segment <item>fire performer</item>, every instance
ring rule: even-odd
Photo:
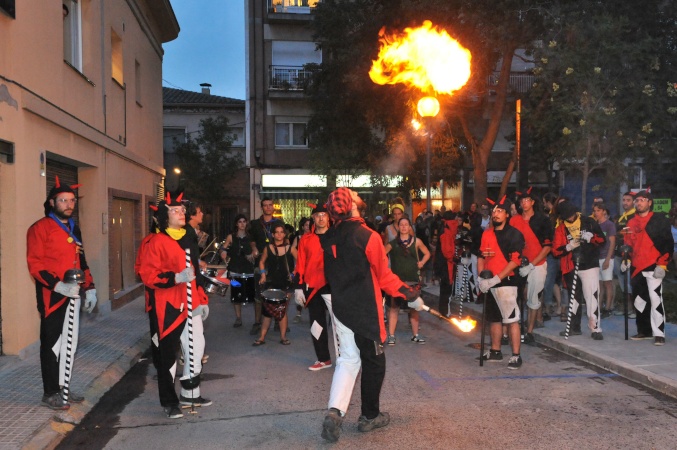
[[[625,243],[632,248],[631,272],[632,276],[631,284],[632,292],[635,296],[634,305],[637,310],[636,324],[638,333],[630,338],[633,340],[654,339],[654,345],[661,346],[665,344],[665,314],[662,293],[662,285],[666,270],[666,266],[670,262],[673,245],[670,222],[663,214],[656,214],[652,211],[653,203],[652,193],[647,189],[635,194],[634,204],[636,212],[635,216],[627,222],[628,229],[625,235]],[[621,271],[625,271],[629,268],[622,263]]]
[[[44,204],[44,217],[31,225],[27,233],[27,260],[29,271],[35,280],[37,307],[40,317],[40,356],[43,390],[42,405],[54,410],[66,410],[71,406],[64,397],[64,381],[71,368],[66,366],[67,359],[72,360],[77,349],[81,295],[85,295],[84,311],[92,313],[97,301],[95,285],[85,257],[80,229],[72,218],[77,202],[74,190],[80,185],[69,186],[61,184],[57,176],[55,185],[50,191]],[[84,273],[83,284],[63,278],[69,269],[81,269]],[[72,392],[67,392],[68,400],[73,403],[81,403],[85,398]],[[69,330],[69,322],[67,312],[72,319]],[[67,339],[67,333],[71,339]]]
[[[542,297],[547,269],[546,257],[551,252],[553,231],[550,220],[543,214],[535,210],[535,205],[538,198],[532,194],[531,186],[525,193],[520,194],[519,198],[522,214],[511,217],[510,225],[518,229],[524,237],[526,243],[522,255],[528,259],[528,264],[519,269],[520,276],[526,278],[527,286],[526,296],[528,309],[527,330],[524,339],[524,344],[531,344],[535,342],[533,334],[535,323],[540,314],[542,320]]]
[[[582,335],[581,326],[582,310],[579,306],[584,299],[587,307],[588,325],[592,332],[591,337],[595,340],[603,340],[601,324],[601,311],[598,300],[599,284],[599,247],[605,243],[604,235],[596,221],[589,217],[581,215],[573,204],[568,201],[563,201],[556,206],[561,222],[555,230],[552,251],[554,256],[560,258],[560,262],[564,285],[570,292],[569,314],[566,327],[571,329],[560,332],[561,336]]]
[[[381,291],[411,300],[410,307],[420,308],[423,300],[417,300],[419,291],[408,286],[388,269],[387,260],[380,237],[366,226],[359,212],[364,203],[357,193],[343,186],[332,192],[328,199],[327,208],[335,224],[321,241],[324,252],[325,275],[332,289],[332,311],[340,353],[337,358],[330,394],[329,409],[323,421],[322,438],[335,443],[339,437],[344,416],[348,408],[357,375],[362,368],[361,387],[362,413],[358,421],[358,431],[366,432],[388,425],[390,418],[388,414],[380,411],[380,393],[386,369],[386,363],[383,345],[386,338]]]
[[[174,199],[168,194],[166,200],[161,201],[158,206],[157,217],[159,232],[142,247],[143,252],[139,262],[139,274],[144,284],[149,290],[149,302],[154,306],[157,319],[157,335],[152,343],[158,347],[158,387],[160,402],[168,418],[179,418],[183,416],[178,404],[201,406],[211,405],[211,401],[200,396],[200,383],[201,361],[204,351],[204,338],[202,330],[202,317],[200,305],[207,305],[207,298],[202,289],[197,286],[194,266],[181,243],[188,249],[188,241],[182,239],[185,235],[185,208],[181,202],[180,196]],[[188,360],[181,378],[182,387],[180,399],[176,394],[174,383],[177,366],[176,353],[182,340],[185,348],[189,345],[187,337],[183,335],[188,315],[187,283],[192,293],[193,332],[192,351],[184,350]],[[191,377],[191,356],[193,360],[193,372]]]
[[[434,263],[435,273],[440,279],[439,312],[445,317],[449,317],[449,311],[450,299],[453,289],[453,283],[455,275],[455,242],[459,224],[456,218],[456,214],[450,211],[446,211],[443,216],[443,232],[440,237],[436,252]]]
[[[296,267],[298,284],[295,290],[295,300],[297,304],[308,309],[313,343],[317,361],[307,369],[317,371],[332,367],[332,363],[328,345],[327,322],[326,318],[327,308],[326,302],[331,305],[331,294],[325,278],[324,269],[324,255],[320,241],[329,228],[329,216],[325,205],[316,205],[311,214],[314,224],[310,232],[303,235],[298,243],[298,255]]]
[[[508,223],[511,201],[504,196],[499,202],[495,203],[492,212],[492,221],[493,227],[487,229],[482,235],[480,247],[481,253],[478,259],[478,272],[489,270],[494,276],[489,279],[481,278],[479,282],[480,291],[484,293],[491,292],[491,296],[485,298],[486,318],[490,323],[490,350],[480,357],[486,361],[497,362],[503,359],[501,348],[502,324],[507,325],[512,351],[512,355],[508,363],[508,369],[518,369],[522,364],[522,359],[520,353],[520,309],[517,302],[517,277],[515,271],[521,263],[521,254],[525,245],[524,237],[519,231]]]

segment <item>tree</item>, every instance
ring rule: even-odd
[[[243,161],[241,155],[233,151],[231,147],[235,137],[228,125],[228,119],[224,116],[204,118],[200,122],[200,131],[195,139],[188,135],[185,143],[179,143],[175,140],[176,153],[182,168],[184,186],[187,198],[212,206],[218,203],[222,196],[224,183],[232,178],[237,171],[243,167]]]
[[[662,9],[667,3],[659,1],[649,1],[637,6],[608,1],[593,2],[568,2],[554,5],[548,12],[548,32],[543,36],[542,45],[534,50],[536,80],[530,94],[529,105],[525,113],[536,155],[533,162],[551,167],[556,162],[564,170],[582,173],[582,208],[585,213],[588,176],[600,170],[610,183],[627,180],[628,163],[654,164],[658,161],[665,161],[665,143],[674,124],[675,108],[671,109],[670,89],[675,87],[668,77],[674,76],[674,16],[666,21]]]
[[[511,64],[515,49],[529,45],[542,30],[540,14],[536,7],[540,2],[531,0],[472,1],[466,0],[392,1],[388,0],[327,0],[318,5],[314,22],[315,38],[324,51],[324,61],[308,89],[315,112],[309,124],[312,168],[318,173],[330,174],[338,170],[383,174],[386,169],[397,167],[404,179],[420,188],[420,168],[425,155],[422,144],[413,140],[411,122],[416,101],[422,94],[401,85],[379,86],[373,84],[367,74],[378,51],[378,31],[382,26],[400,30],[407,26],[419,26],[427,18],[446,30],[472,52],[472,77],[464,88],[453,95],[442,99],[442,111],[437,119],[433,153],[447,164],[433,164],[433,179],[458,179],[458,170],[463,167],[465,158],[472,158],[475,183],[475,200],[482,200],[487,196],[486,177],[487,163],[502,121],[508,92]],[[501,60],[498,85],[492,87],[496,94],[491,105],[487,100],[488,87],[487,80]],[[489,120],[482,119],[485,108],[489,110]]]

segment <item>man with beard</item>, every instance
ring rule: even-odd
[[[158,363],[158,387],[160,402],[168,418],[183,418],[179,404],[199,406],[211,406],[211,401],[202,397],[200,393],[200,385],[201,360],[204,350],[204,339],[202,325],[202,306],[208,303],[203,290],[196,285],[195,265],[190,259],[188,268],[185,249],[190,245],[184,238],[186,234],[185,208],[181,202],[181,196],[174,199],[168,194],[166,199],[158,204],[157,219],[159,232],[147,241],[141,249],[138,272],[144,284],[149,290],[149,303],[153,306],[157,320],[157,333],[152,342],[157,347]],[[192,365],[189,351],[186,352],[186,363],[181,381],[182,387],[180,399],[176,394],[174,383],[177,368],[176,353],[181,342],[187,347],[188,337],[184,330],[188,317],[188,288],[190,288],[192,303],[191,319],[192,327]]]
[[[581,327],[582,311],[580,305],[584,300],[587,308],[588,326],[592,332],[591,337],[595,340],[603,340],[601,324],[601,309],[599,305],[599,249],[606,241],[604,234],[595,220],[587,216],[582,216],[575,206],[569,201],[563,201],[557,205],[557,211],[562,222],[555,229],[552,252],[560,261],[564,285],[570,292],[574,290],[573,306],[569,304],[570,312],[573,307],[570,335],[582,335]],[[567,330],[560,332],[560,336],[567,336]]]
[[[45,217],[32,224],[27,233],[27,260],[29,271],[35,280],[37,306],[40,316],[40,356],[43,390],[42,405],[54,410],[67,410],[71,405],[67,402],[79,403],[85,399],[70,391],[66,402],[63,388],[65,377],[68,342],[66,338],[68,327],[67,315],[73,316],[73,324],[70,354],[71,362],[77,349],[81,295],[85,295],[84,311],[92,313],[97,301],[95,286],[85,257],[80,229],[72,218],[77,201],[74,191],[79,185],[71,186],[61,185],[57,176],[55,185],[50,191],[44,204]],[[85,273],[81,284],[71,280],[64,280],[64,276],[69,269],[80,269]]]
[[[528,259],[528,265],[520,268],[519,273],[521,277],[526,278],[526,297],[528,310],[527,329],[524,339],[524,344],[531,344],[535,343],[533,332],[538,316],[543,320],[542,302],[541,302],[547,271],[547,264],[546,259],[551,250],[552,244],[552,230],[550,221],[545,215],[534,209],[538,197],[533,196],[531,186],[526,192],[520,195],[519,199],[522,211],[521,215],[513,216],[510,220],[510,225],[518,229],[524,237],[525,245],[522,255]]]
[[[482,235],[478,260],[478,270],[480,274],[487,269],[494,276],[490,279],[480,278],[478,287],[483,294],[491,291],[491,296],[485,297],[486,318],[490,325],[490,350],[480,357],[489,362],[497,362],[502,360],[501,341],[503,325],[507,325],[510,342],[512,349],[512,355],[508,362],[508,369],[518,369],[522,364],[522,359],[520,353],[520,309],[517,303],[517,277],[515,273],[521,262],[521,254],[525,245],[524,237],[519,231],[508,223],[511,203],[504,195],[500,202],[495,203],[492,212],[492,227],[488,228]]]
[[[649,190],[643,190],[635,195],[634,203],[636,214],[627,224],[628,229],[625,235],[625,241],[632,249],[631,270],[632,282],[632,291],[635,296],[634,305],[637,310],[636,324],[638,333],[630,338],[634,340],[654,339],[654,345],[661,346],[665,344],[665,314],[662,293],[662,283],[666,273],[666,265],[670,262],[673,245],[671,230],[669,220],[662,214],[656,214],[652,211],[653,203],[653,196]],[[622,265],[621,271],[629,270],[627,266]]]
[[[362,368],[361,385],[362,413],[358,421],[358,431],[365,432],[388,425],[390,418],[388,414],[380,411],[380,393],[386,370],[386,363],[383,345],[386,338],[381,290],[392,296],[403,297],[410,301],[410,308],[421,309],[423,302],[418,297],[420,292],[409,287],[390,271],[380,236],[365,226],[359,212],[365,205],[357,193],[342,186],[331,193],[328,199],[327,208],[335,224],[321,241],[324,254],[325,275],[332,291],[332,311],[340,353],[337,358],[330,394],[329,409],[323,421],[322,437],[331,442],[338,441],[344,416],[348,408],[357,376]]]
[[[298,285],[295,291],[295,300],[297,304],[308,309],[313,343],[317,359],[308,369],[312,371],[317,371],[332,367],[328,344],[327,322],[326,317],[327,305],[331,306],[331,294],[325,278],[324,269],[324,257],[320,240],[327,231],[329,226],[329,217],[325,205],[316,205],[311,214],[314,224],[310,232],[303,235],[299,241],[297,262],[296,266]]]
[[[633,304],[631,303],[630,296],[625,295],[628,288],[631,292],[631,287],[627,285],[626,276],[620,270],[623,257],[623,253],[622,249],[624,245],[624,229],[629,221],[633,218],[636,212],[634,205],[634,193],[629,191],[623,194],[621,205],[623,212],[615,222],[616,228],[616,241],[614,259],[614,273],[618,281],[623,298],[614,315],[621,316],[625,314],[623,303],[628,296],[628,304],[629,318],[635,318],[635,314],[633,310]]]

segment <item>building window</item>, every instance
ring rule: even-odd
[[[306,132],[306,123],[295,123],[282,122],[276,123],[275,134],[275,143],[276,147],[297,147],[308,148],[308,142]]]
[[[141,64],[137,61],[135,61],[135,95],[137,104],[142,105],[142,101],[141,94],[142,90],[141,75]]]
[[[111,29],[111,54],[112,74],[112,78],[117,81],[120,86],[124,87],[123,66],[123,61],[122,40],[119,36],[115,31]]]
[[[81,12],[81,6],[79,0],[64,0],[62,4],[63,6],[63,36],[64,60],[79,71],[82,72],[82,35]]]

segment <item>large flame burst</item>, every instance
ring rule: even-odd
[[[381,46],[377,60],[373,61],[369,75],[373,82],[381,85],[401,83],[418,88],[425,93],[439,93],[450,94],[464,86],[470,76],[471,53],[445,31],[434,26],[431,21],[426,20],[419,28],[406,28],[404,32],[387,35],[383,27],[379,33]]]

